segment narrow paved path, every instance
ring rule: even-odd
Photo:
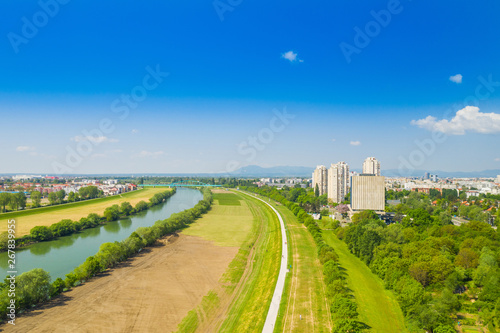
[[[281,215],[274,207],[264,200],[257,197],[258,196],[253,195],[240,191],[240,193],[243,193],[253,197],[263,202],[271,208],[275,213],[277,215],[280,222],[282,238],[282,256],[279,274],[275,289],[270,306],[262,332],[265,333],[272,333],[277,319],[280,304],[282,296],[284,289],[285,281],[287,270],[288,256],[287,243],[287,239],[285,227],[283,219]]]

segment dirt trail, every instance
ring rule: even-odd
[[[109,271],[102,276],[61,295],[44,306],[23,314],[16,321],[16,326],[4,325],[0,327],[5,332],[169,332],[177,330],[177,326],[190,310],[196,307],[207,293],[218,285],[218,281],[237,252],[239,248],[214,246],[211,242],[198,237],[188,236],[180,234],[161,241],[159,245],[146,250],[134,258],[122,264],[120,268]]]

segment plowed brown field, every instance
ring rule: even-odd
[[[159,245],[145,250],[135,257],[123,263],[120,268],[109,271],[102,276],[62,294],[47,304],[22,314],[16,321],[16,326],[3,324],[0,328],[7,332],[168,332],[175,331],[178,325],[188,312],[200,303],[202,298],[212,289],[216,287],[220,278],[238,251],[238,247],[220,247],[205,239],[180,234],[163,239]]]

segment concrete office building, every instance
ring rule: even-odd
[[[328,169],[324,166],[323,165],[319,165],[315,170],[312,175],[312,186],[314,190],[316,189],[316,185],[318,185],[319,193],[319,195],[322,195],[327,194],[328,173]]]
[[[358,176],[353,176],[351,180],[351,208],[354,212],[366,210],[372,210],[378,212],[384,212],[385,208],[385,177],[371,174],[362,174]]]
[[[372,157],[369,157],[364,160],[362,171],[363,170],[362,174],[370,174],[378,176],[380,176],[380,163],[376,158]]]
[[[328,198],[337,203],[341,203],[349,192],[349,166],[344,162],[340,162],[336,164],[332,164],[328,172]]]

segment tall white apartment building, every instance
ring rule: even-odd
[[[500,183],[500,175],[497,175],[496,180],[497,183]]]
[[[312,186],[315,191],[316,185],[318,185],[319,195],[322,195],[327,194],[328,171],[326,167],[323,165],[319,165],[315,170],[312,175]]]
[[[333,202],[340,203],[342,202],[349,191],[349,166],[344,162],[340,162],[336,164],[332,164],[328,172],[328,199],[331,199]]]
[[[381,176],[377,176],[370,174],[360,174],[362,175],[352,177],[351,202],[351,208],[353,211],[372,210],[378,212],[383,212],[385,209],[385,177]]]
[[[363,164],[363,174],[369,174],[377,176],[380,176],[380,162],[374,157],[369,157],[367,158],[366,158]]]

